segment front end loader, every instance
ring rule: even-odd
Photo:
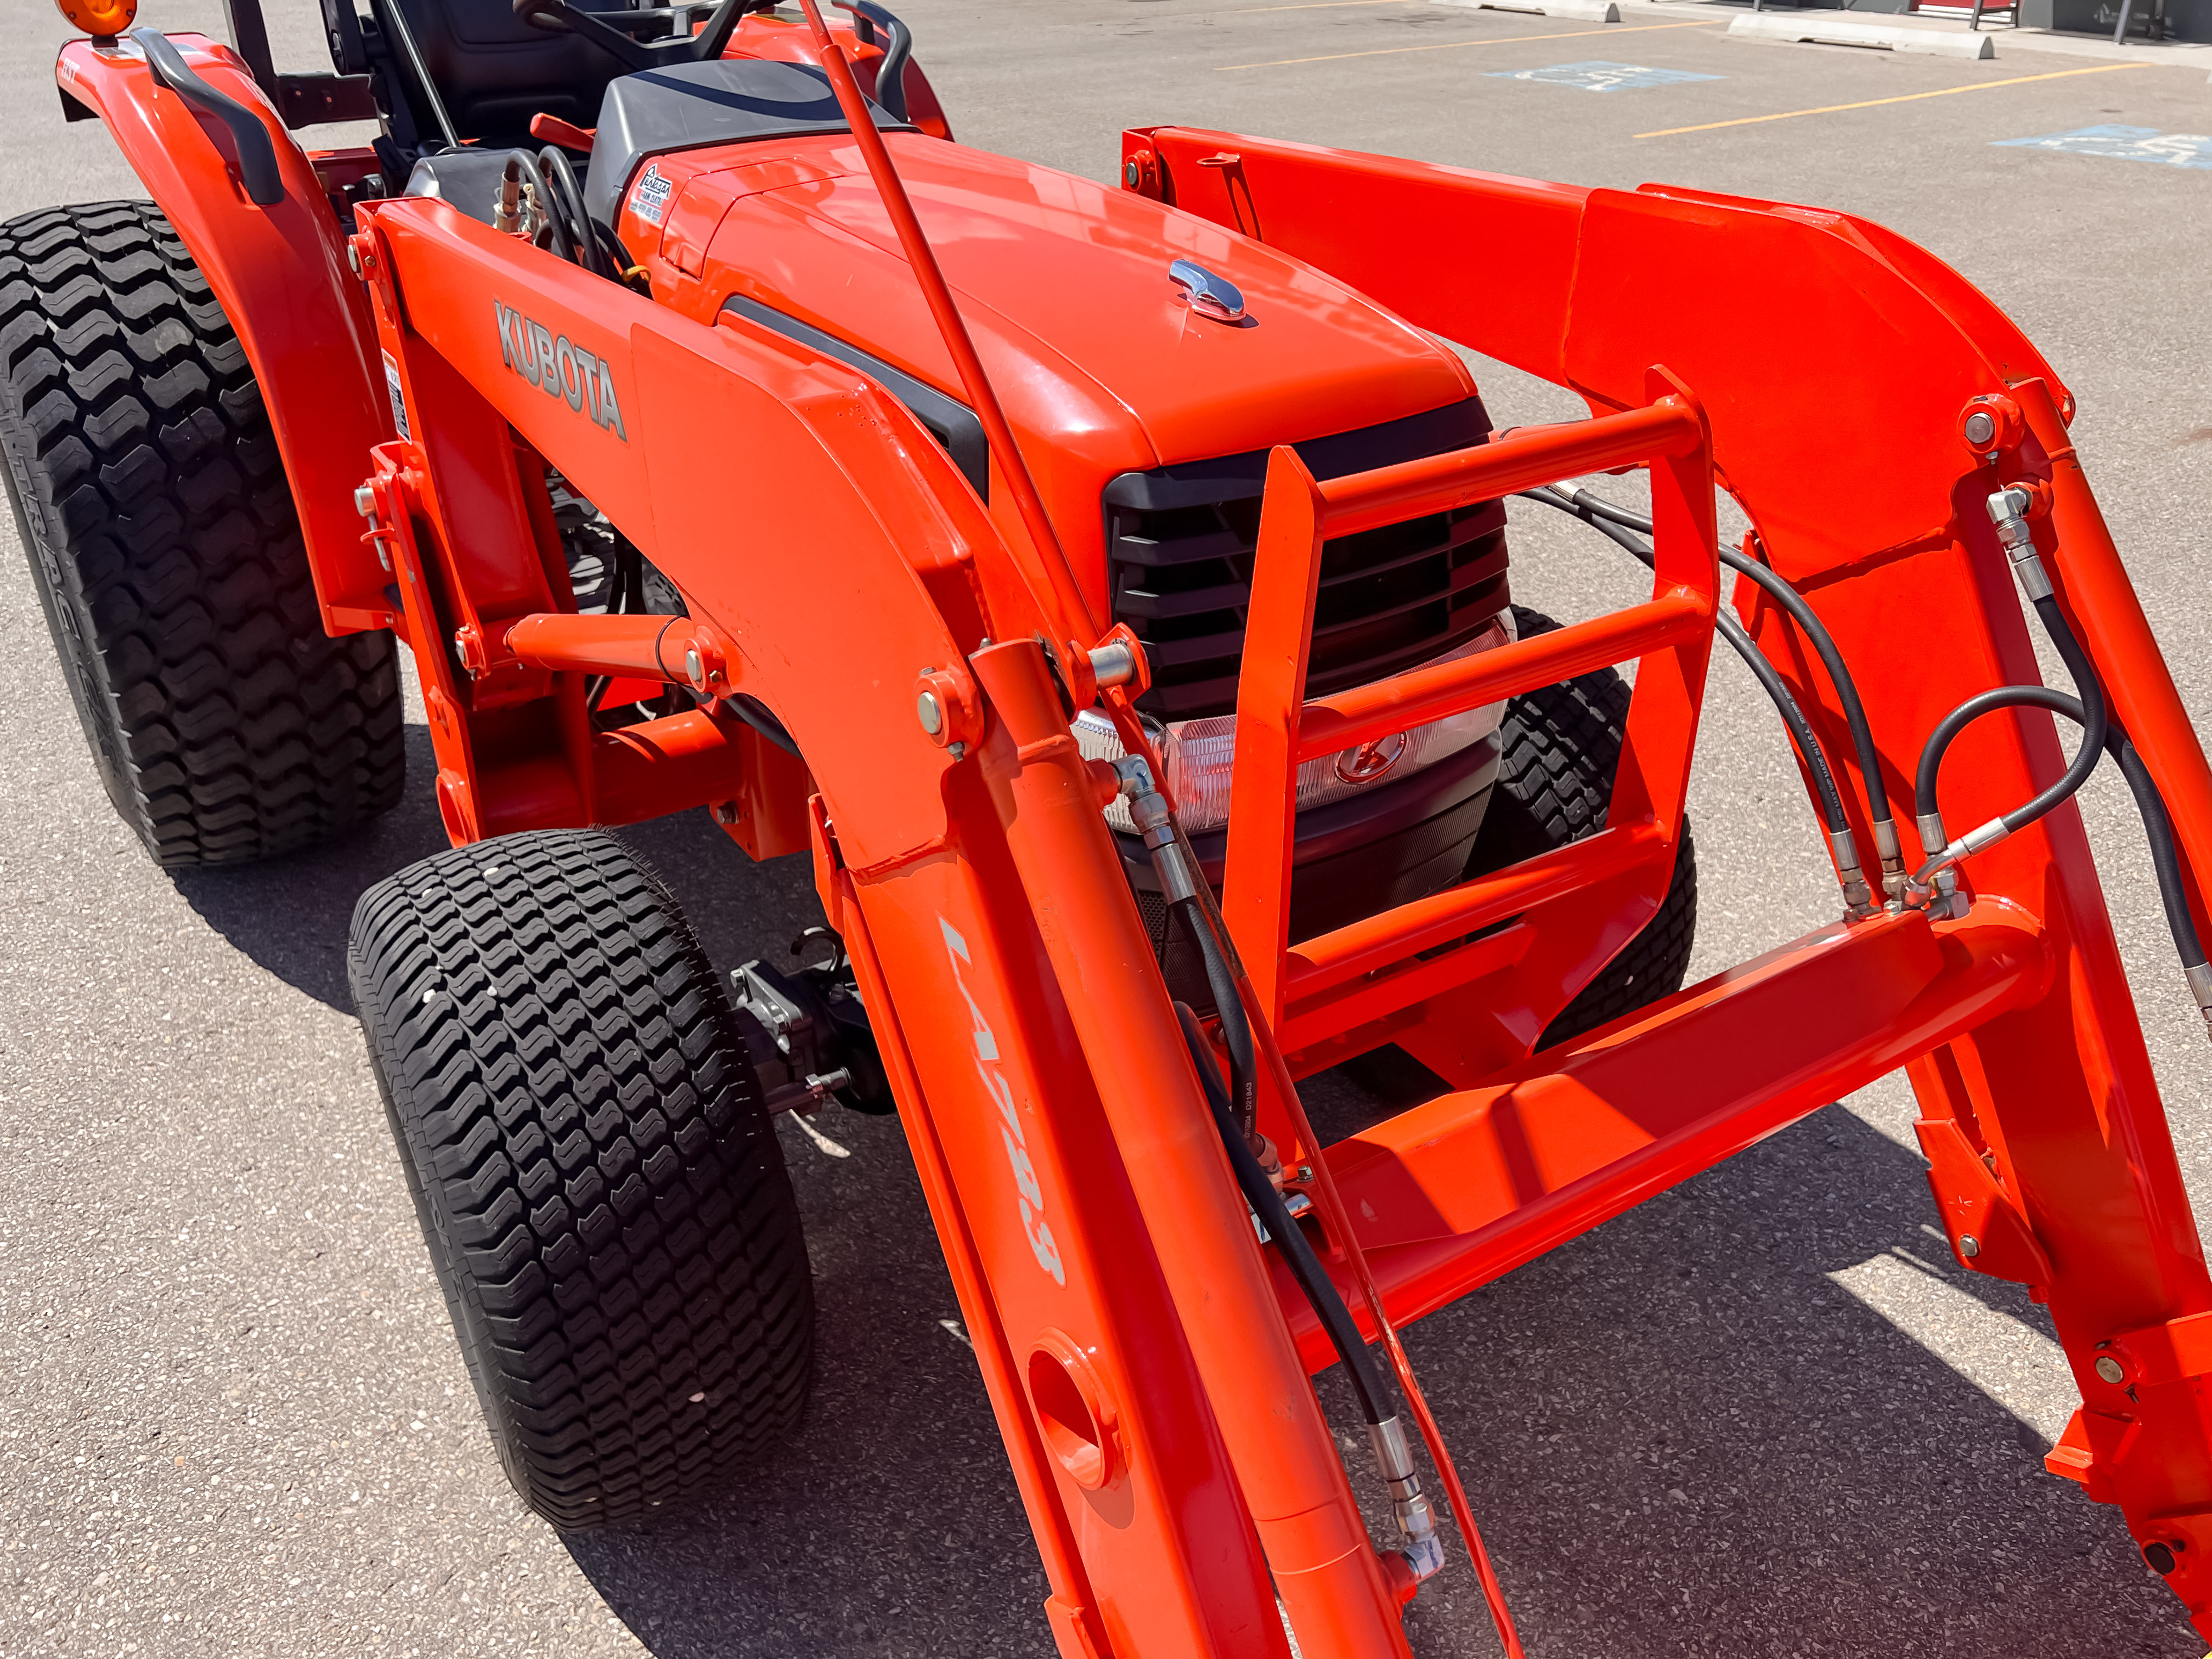
[[[333,73],[276,74],[256,4],[233,0],[234,45],[136,26],[127,0],[62,0],[82,28],[57,64],[64,113],[106,122],[153,201],[34,213],[0,228],[0,442],[32,574],[108,793],[166,867],[270,858],[383,811],[404,787],[398,642],[410,652],[452,847],[362,896],[348,960],[398,1154],[499,1459],[529,1506],[564,1528],[640,1519],[737,1482],[799,1424],[811,1372],[809,1268],[772,1117],[836,1105],[899,1115],[1051,1587],[1043,1613],[1064,1656],[1404,1656],[1403,1611],[1461,1536],[1509,1654],[1521,1643],[1399,1329],[1890,1071],[1911,1076],[1936,1214],[1960,1269],[2024,1284],[2049,1309],[2081,1400],[2048,1466],[2106,1504],[2212,1638],[2212,1285],[2072,792],[2110,757],[2142,809],[2187,994],[2212,1016],[2201,872],[2212,868],[2212,775],[2068,436],[2072,395],[1996,306],[1918,246],[1852,216],[1663,186],[1594,190],[1174,125],[1126,132],[1115,188],[962,147],[890,12],[580,0],[323,0]],[[1773,701],[1836,869],[1833,921],[1684,987],[1696,899],[1688,781],[1715,641],[1743,655]],[[703,806],[749,856],[811,858],[828,958],[717,977],[664,885],[611,829]],[[1511,603],[1502,501],[1518,495],[1580,520],[1650,572],[1638,604],[1563,625]],[[1329,1146],[1308,1120],[1302,1080],[1394,1044],[1443,1080],[1437,1097]],[[1575,392],[1588,419],[1499,431],[1449,340]],[[1310,1377],[1342,1364],[1390,1510],[1364,1515]],[[374,118],[373,144],[308,151],[295,126]],[[1729,297],[1787,287],[1786,336]],[[2040,683],[2029,617],[2069,666],[2071,693]],[[1628,471],[1650,483],[1635,506],[1571,482]],[[1721,544],[1717,491],[1751,526]]]

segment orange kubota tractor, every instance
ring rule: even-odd
[[[1443,1559],[1403,1401],[1513,1653],[1510,1618],[1395,1329],[1891,1069],[1911,1073],[1936,1207],[1961,1268],[2022,1283],[2050,1307],[2083,1402],[2048,1464],[2121,1511],[2143,1555],[2212,1635],[2212,1289],[2079,819],[2066,798],[2110,754],[2139,802],[2190,994],[2212,1010],[2200,875],[2212,867],[2212,778],[2067,438],[2069,394],[1993,305],[1917,246],[1849,216],[1668,188],[1590,190],[1172,126],[1125,134],[1118,190],[958,146],[896,18],[860,0],[848,25],[744,0],[322,0],[335,73],[277,75],[254,0],[231,0],[236,46],[131,27],[132,0],[62,0],[83,28],[57,66],[64,113],[106,122],[155,201],[40,211],[0,228],[0,439],[35,586],[114,805],[166,867],[266,858],[389,807],[403,786],[397,638],[415,654],[452,848],[378,884],[356,912],[350,972],[402,1161],[499,1457],[529,1505],[564,1528],[629,1518],[738,1478],[799,1421],[811,1373],[809,1268],[770,1115],[836,1103],[901,1115],[1051,1584],[1045,1613],[1064,1655],[1323,1654],[1404,1654],[1401,1610]],[[1834,923],[1683,989],[1696,894],[1685,791],[1715,635],[1756,670],[1789,731],[1838,870]],[[716,979],[662,884],[605,828],[703,805],[752,858],[809,850],[834,940],[827,962]],[[1516,492],[1583,520],[1653,572],[1644,601],[1565,628],[1510,605],[1501,499]],[[1332,1146],[1316,1141],[1297,1079],[1390,1043],[1443,1077],[1447,1093]],[[1589,420],[1499,432],[1441,336],[1575,390]],[[1363,1516],[1309,1376],[1344,1363],[1393,1513]],[[1739,325],[1730,295],[1790,291],[1796,347]],[[356,117],[383,124],[371,147],[306,152],[290,127]],[[2040,685],[2017,587],[2072,672],[2074,695]],[[1560,482],[1629,468],[1649,473],[1648,514]],[[1753,526],[1737,548],[1717,544],[1717,482]]]

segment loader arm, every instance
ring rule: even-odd
[[[2062,603],[2170,806],[2201,923],[2201,872],[2212,866],[2212,774],[2065,432],[2074,403],[2054,372],[1991,302],[1926,252],[1849,215],[1650,185],[1632,192],[1566,186],[1199,130],[1156,127],[1124,134],[1125,179],[1135,187],[1312,263],[1438,334],[1579,392],[1596,413],[1638,405],[1649,365],[1662,363],[1698,394],[1711,425],[1715,475],[1743,508],[1771,566],[1808,594],[1856,669],[1893,798],[1907,799],[1919,745],[1947,710],[1986,687],[2039,679],[2005,559],[1981,504],[2001,483],[2047,483],[2053,503],[2034,533]],[[1881,1048],[1875,1065],[1829,1068],[1824,1100],[1908,1059],[1935,1194],[1962,1267],[2023,1280],[2050,1306],[2084,1402],[2049,1464],[2121,1509],[2148,1559],[2212,1636],[2212,1416],[2201,1382],[2212,1370],[2212,1285],[2078,811],[2069,804],[1972,862],[1976,902],[2031,919],[2051,963],[2033,1000],[1986,1006],[1964,1032]],[[1579,1148],[1529,1193],[1526,1146],[1473,1150],[1462,1135],[1459,1185],[1493,1177],[1520,1200],[1411,1231],[1433,1236],[1401,1266],[1407,1313],[1455,1294],[1710,1158],[1696,1154],[1656,1181]],[[1492,1111],[1622,1096],[1590,1069],[1626,1032],[1583,1042],[1355,1145],[1375,1189],[1443,1188],[1444,1127],[1497,1134]],[[1958,824],[1978,823],[2024,799],[2061,770],[2052,722],[2039,711],[1980,721],[1946,772],[1944,810]],[[1674,1135],[1742,1119],[1744,1103],[1710,1066],[1694,1069],[1620,1154],[1632,1163]],[[1827,739],[1845,735],[1831,688],[1744,583],[1736,604]],[[1467,1054],[1437,1003],[1407,1046],[1470,1090],[1487,1068]],[[1762,1055],[1766,1102],[1812,1045],[1748,1017],[1725,1028]],[[2019,425],[1999,455],[1973,454],[1959,434],[1969,398],[2009,398]],[[1829,1006],[1880,1006],[1873,977],[1818,993]],[[1770,316],[1735,303],[1741,293],[1788,292],[1788,307]],[[1659,1010],[1692,1018],[1709,992],[1694,987]],[[1844,788],[1861,845],[1869,838],[1863,793]],[[1984,1249],[1977,1231],[2000,1227],[2017,1248]],[[1836,1057],[1865,1041],[1863,1032],[1825,1040]],[[1403,1225],[1376,1227],[1378,1244],[1408,1238]]]

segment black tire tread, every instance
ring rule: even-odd
[[[1501,757],[1495,791],[1470,860],[1471,873],[1499,869],[1593,834],[1603,827],[1625,733],[1632,689],[1616,671],[1606,667],[1510,700],[1500,731]],[[1547,1027],[1536,1047],[1549,1048],[1671,994],[1680,988],[1695,939],[1697,881],[1693,840],[1686,822],[1668,895],[1651,920]],[[1516,605],[1512,610],[1520,638],[1556,630],[1561,624],[1539,612]]]
[[[254,861],[310,844],[394,805],[404,782],[403,711],[393,640],[383,631],[331,639],[323,632],[295,509],[268,416],[243,348],[198,267],[164,217],[149,203],[119,202],[40,210],[0,224],[0,447],[16,523],[78,715],[110,798],[161,866],[176,868]]]
[[[803,1413],[811,1376],[812,1290],[799,1215],[775,1136],[722,988],[665,887],[618,839],[600,830],[556,830],[515,835],[434,855],[372,886],[357,902],[349,948],[349,977],[409,1183],[467,1364],[506,1471],[532,1509],[565,1530],[627,1520],[717,1491],[793,1433]]]

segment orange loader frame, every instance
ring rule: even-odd
[[[2051,1310],[2083,1401],[2048,1465],[2109,1504],[2212,1638],[2212,1285],[2081,824],[2070,805],[1971,860],[1949,902],[1848,916],[1609,1025],[1532,1054],[1545,1025],[1657,908],[1673,869],[1719,597],[1714,485],[1741,503],[1771,566],[1808,595],[1856,667],[1894,796],[1942,714],[1975,691],[2039,678],[2006,561],[1981,504],[2015,480],[2048,487],[2034,538],[2061,599],[2172,811],[2193,894],[2212,862],[2212,776],[2066,433],[2072,398],[1994,305],[1917,246],[1850,216],[1663,187],[1589,189],[1165,126],[1124,135],[1125,185],[1308,261],[1429,330],[1579,393],[1593,417],[1318,484],[1285,447],[1269,464],[1243,679],[1224,915],[1280,1061],[1262,1077],[1261,1127],[1310,1184],[1322,1257],[1372,1336],[1419,1317],[1899,1066],[1913,1081],[1936,1201],[1961,1268],[2025,1284]],[[641,818],[704,805],[755,857],[810,848],[829,921],[847,942],[1052,1589],[1046,1611],[1065,1656],[1286,1655],[1285,1615],[1306,1655],[1403,1656],[1409,1574],[1373,1547],[1308,1377],[1335,1357],[1289,1275],[1257,1243],[1100,810],[1115,780],[1077,752],[1068,709],[1103,700],[1130,738],[1142,657],[1091,617],[1007,440],[987,507],[906,409],[860,373],[731,316],[711,326],[498,235],[433,198],[372,203],[349,240],[326,193],[373,166],[362,152],[301,152],[268,112],[283,199],[250,199],[232,136],[150,78],[143,57],[73,42],[58,64],[66,96],[98,110],[213,283],[270,403],[330,630],[392,628],[416,653],[452,838]],[[1608,827],[1562,850],[1314,939],[1287,934],[1292,781],[1299,761],[1609,664],[1638,665]],[[1657,568],[1648,599],[1542,636],[1322,699],[1304,691],[1320,545],[1328,537],[1605,468],[1650,470]],[[687,596],[689,618],[578,617],[545,489],[548,466],[600,507]],[[1291,1081],[1387,1042],[1403,1045],[1453,1091],[1334,1146],[1314,1145]],[[2030,795],[2063,765],[2047,715],[2015,710],[1979,722],[1956,746],[1946,808],[1974,823]],[[583,686],[593,672],[688,683],[702,707],[611,733],[592,731]],[[1845,729],[1827,683],[1747,583],[1739,611],[1827,740]],[[234,53],[185,35],[173,42],[210,85],[266,111]],[[854,138],[897,216],[895,153],[933,140],[857,125]],[[805,756],[802,768],[737,715],[738,693],[772,709]],[[1981,453],[1959,436],[1972,399],[2000,428]],[[1838,778],[1861,845],[1875,844],[1856,775]],[[1730,302],[1787,285],[1786,320]],[[952,304],[920,242],[908,241],[927,295]]]

